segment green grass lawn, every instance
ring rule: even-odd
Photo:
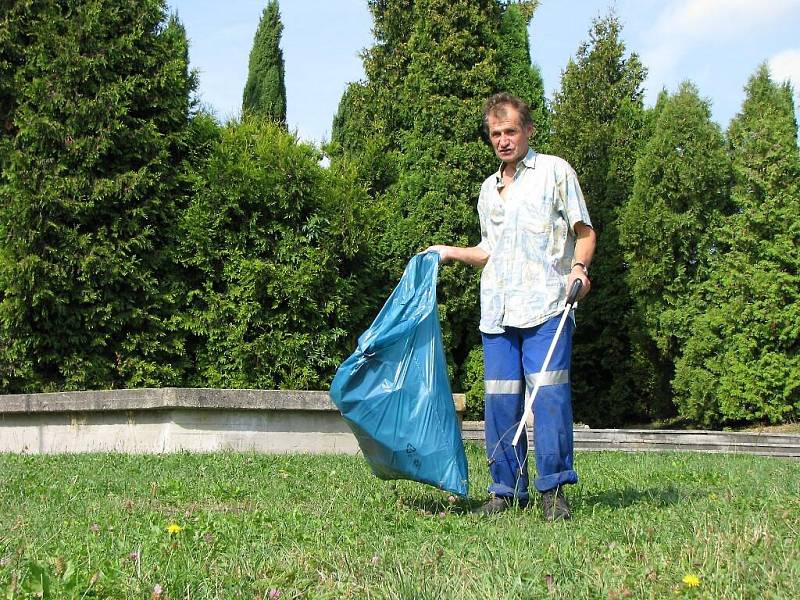
[[[413,482],[384,482],[373,477],[362,457],[240,454],[141,456],[114,455],[44,456],[0,455],[0,598],[52,597],[57,598],[470,598],[800,598],[800,462],[739,455],[580,453],[576,460],[581,482],[568,490],[575,517],[569,523],[543,523],[538,510],[512,511],[486,518],[468,514],[468,509],[482,500],[488,479],[482,448],[470,445],[471,497],[451,504],[446,493]]]

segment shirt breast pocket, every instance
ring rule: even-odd
[[[541,262],[546,262],[549,253],[551,224],[550,222],[535,215],[526,215],[520,218],[519,227],[523,254],[528,261]]]
[[[547,220],[534,215],[523,215],[520,219],[520,227],[527,233],[538,235],[549,233],[550,224]]]

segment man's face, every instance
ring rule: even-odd
[[[517,110],[510,106],[504,106],[502,112],[488,114],[487,120],[489,132],[489,137],[496,155],[505,163],[515,163],[526,156],[529,148],[528,139],[532,133],[532,125],[523,127]]]

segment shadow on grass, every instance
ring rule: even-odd
[[[659,507],[673,506],[688,500],[693,495],[672,486],[661,488],[655,488],[639,489],[628,487],[621,489],[604,491],[582,495],[575,499],[585,506],[603,505],[612,508],[622,508],[638,504],[647,504]]]
[[[429,514],[449,513],[452,514],[468,514],[472,509],[481,504],[481,502],[472,499],[458,498],[456,502],[452,503],[430,495],[410,496],[401,495],[399,497],[404,507]]]
[[[602,506],[619,509],[636,505],[648,505],[662,508],[678,505],[698,496],[703,496],[703,492],[690,492],[675,486],[655,487],[641,489],[628,486],[620,489],[612,489],[589,493],[567,494],[574,508],[583,507]],[[484,503],[485,498],[459,498],[452,504],[440,496],[429,494],[402,494],[397,497],[406,508],[428,514],[466,514]],[[538,493],[532,499],[535,505],[538,500]]]

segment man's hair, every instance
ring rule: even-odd
[[[484,132],[489,136],[489,129],[488,120],[490,116],[501,118],[506,116],[507,107],[512,107],[518,112],[522,127],[530,126],[534,125],[528,105],[521,99],[511,94],[505,92],[501,92],[493,95],[487,100],[484,106],[483,124]]]

